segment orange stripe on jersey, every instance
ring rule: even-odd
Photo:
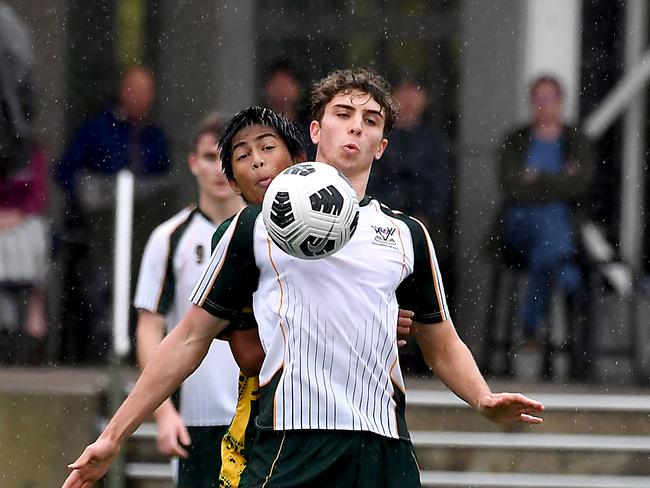
[[[279,272],[273,260],[271,242],[270,238],[267,238],[268,257],[275,273],[277,282],[280,289],[280,301],[277,312],[278,316],[280,316],[280,312],[282,308],[284,299],[284,289],[282,285]],[[276,416],[277,394],[277,388],[274,395],[273,410],[273,417],[274,429],[276,429]],[[284,350],[286,353],[286,347],[287,341],[281,317],[279,321],[279,326],[283,336],[284,346]],[[260,384],[261,387],[269,383],[278,371],[283,368],[284,362],[282,361],[279,367],[270,375],[270,379],[264,384]]]
[[[286,431],[284,431],[283,434],[279,448],[275,458],[272,464],[269,472],[263,484],[262,483],[262,488],[266,487],[272,475],[275,468],[277,462],[281,454],[286,434]]]
[[[397,380],[393,375],[393,372],[398,363],[398,359],[396,356],[396,358],[392,364],[389,371],[390,378],[392,379],[394,384],[406,395],[406,391],[402,387]]]
[[[398,388],[406,396],[406,392],[394,377],[393,372],[398,363],[398,358],[396,357],[389,370],[389,375],[392,381],[392,384]],[[393,414],[395,418],[395,427],[398,431],[398,427],[397,406],[397,402],[393,400]]]
[[[431,241],[427,231],[424,225],[417,219],[410,217],[419,224],[423,231],[427,245],[430,255],[430,264],[434,285],[439,306],[441,315],[442,321],[444,321],[448,319],[445,308],[443,299],[441,294],[438,279],[439,281],[439,274],[437,270],[437,267],[434,261],[435,252]]]
[[[171,241],[172,237],[179,228],[187,223],[193,216],[192,212],[197,208],[193,205],[189,205],[191,206],[186,207],[189,213],[186,218],[179,222],[169,234],[167,254],[165,261],[165,269],[163,275],[163,279],[159,287],[158,291],[156,295],[155,306],[156,310],[158,310],[160,306],[160,302],[162,298],[162,294],[166,284],[165,279],[169,271],[170,261],[170,256],[172,252],[172,248]]]
[[[406,269],[406,256],[404,243],[401,235],[400,226],[396,223],[396,219],[391,218],[387,215],[383,214],[395,227],[397,230],[397,234],[400,241],[402,252],[402,273],[399,279],[403,279]]]
[[[225,262],[226,258],[228,254],[229,247],[231,243],[234,236],[235,232],[232,232],[230,236],[224,252],[216,268],[208,285],[204,289],[204,291],[199,301],[198,305],[202,307],[210,292]],[[234,225],[236,226],[240,216],[241,212],[237,215],[237,219],[234,221]]]
[[[165,287],[165,279],[169,270],[169,259],[171,251],[171,243],[169,243],[168,251],[167,252],[167,256],[165,260],[165,269],[163,275],[163,279],[162,279],[158,290],[156,294],[155,305],[156,310],[159,310],[160,302],[162,298],[162,294]]]

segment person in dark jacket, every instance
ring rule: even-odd
[[[395,96],[399,109],[389,144],[382,158],[374,163],[368,192],[390,208],[412,215],[423,223],[429,231],[435,246],[439,264],[445,275],[448,286],[453,289],[452,249],[451,240],[453,186],[451,149],[449,142],[429,116],[430,98],[426,86],[414,78],[401,79],[395,90]],[[401,352],[401,362],[406,372],[417,374],[428,373],[428,369],[414,340],[411,338]]]
[[[558,80],[550,76],[542,76],[532,83],[530,105],[533,120],[532,125],[516,129],[505,137],[498,150],[499,177],[504,196],[502,219],[503,242],[506,248],[520,255],[529,274],[529,282],[524,311],[524,339],[533,345],[537,338],[538,325],[548,316],[551,287],[556,282],[570,297],[579,298],[585,291],[580,269],[576,261],[577,247],[576,237],[577,221],[581,218],[584,198],[588,195],[593,179],[593,156],[591,143],[575,129],[566,125],[562,117],[563,92]]]
[[[166,191],[170,177],[170,164],[167,140],[161,128],[153,122],[151,114],[155,97],[155,81],[153,73],[146,66],[136,65],[127,69],[121,78],[115,103],[111,103],[96,117],[87,119],[79,125],[56,169],[56,181],[64,192],[66,205],[62,231],[64,283],[61,304],[64,325],[61,331],[61,359],[75,363],[88,360],[101,361],[106,357],[106,346],[110,344],[111,278],[115,183],[119,170],[128,169],[135,175],[133,255],[140,255],[155,221],[164,218],[162,198],[169,200],[172,190]],[[138,271],[133,266],[132,275]]]
[[[119,170],[129,168],[137,175],[149,175],[162,173],[169,168],[168,145],[162,129],[150,121],[150,114],[155,94],[155,84],[152,72],[143,66],[135,66],[127,70],[121,82],[117,103],[109,106],[97,117],[86,120],[78,127],[66,152],[57,168],[57,180],[66,193],[67,197],[74,201],[78,198],[78,175],[82,168],[92,173],[106,175],[115,175]]]

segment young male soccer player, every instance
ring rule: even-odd
[[[218,225],[242,208],[243,201],[231,188],[223,173],[218,152],[218,141],[223,132],[224,122],[218,115],[211,115],[200,123],[194,136],[192,149],[187,158],[190,170],[196,179],[198,190],[198,206],[186,208],[156,228],[150,237],[142,258],[134,303],[139,312],[136,332],[138,361],[143,369],[162,340],[166,329],[171,329],[191,306],[187,299],[209,258],[211,250],[211,237]],[[158,429],[158,448],[164,455],[181,457],[178,463],[173,463],[178,487],[199,488],[217,487],[220,468],[220,444],[235,411],[238,369],[226,341],[212,341],[206,357],[196,371],[185,380],[180,391],[180,415],[169,398],[154,413]]]
[[[289,256],[271,245],[256,207],[246,207],[226,232],[192,298],[195,303],[215,316],[232,317],[241,309],[253,304],[266,357],[260,375],[260,413],[256,420],[257,433],[241,486],[373,485],[418,486],[419,476],[404,418],[404,384],[399,370],[394,328],[388,327],[397,312],[397,304],[415,311],[416,336],[430,367],[458,395],[493,420],[539,422],[532,414],[543,406],[520,395],[492,395],[467,348],[458,337],[448,315],[442,283],[429,236],[420,222],[386,208],[364,195],[373,160],[380,158],[387,143],[384,133],[390,129],[394,116],[390,90],[381,78],[364,70],[334,72],[316,85],[312,95],[313,120],[310,133],[317,146],[317,160],[331,163],[349,179],[362,203],[359,223],[353,239],[333,257],[308,262]],[[236,139],[233,143],[232,165],[248,164],[245,146],[238,152]],[[377,228],[391,230],[395,238],[388,242],[377,243]],[[229,277],[236,269],[242,273],[235,287]],[[224,154],[224,166],[228,168],[228,155]]]
[[[302,261],[282,253],[268,239],[257,208],[250,205],[239,213],[219,243],[192,299],[196,303],[161,345],[135,387],[96,442],[89,446],[74,464],[64,488],[80,487],[104,475],[123,441],[202,358],[210,341],[252,303],[266,357],[260,375],[260,413],[256,420],[257,434],[241,486],[419,486],[419,475],[404,421],[404,387],[398,363],[394,324],[398,305],[414,310],[418,326],[415,333],[428,365],[453,391],[486,417],[496,422],[542,422],[536,415],[544,406],[519,394],[491,394],[465,344],[460,340],[450,320],[430,238],[419,222],[384,208],[364,194],[372,162],[380,157],[387,144],[384,134],[389,130],[395,114],[389,88],[379,76],[364,70],[336,71],[317,84],[313,94],[312,140],[318,145],[317,159],[332,164],[348,177],[362,202],[359,224],[352,240],[336,254],[316,261]],[[376,227],[394,229],[395,239],[386,245],[375,245]],[[247,154],[242,147],[242,153],[233,152],[233,165]]]
[[[241,194],[245,201],[252,204],[261,204],[270,180],[289,166],[304,159],[304,154],[299,128],[285,117],[265,108],[254,106],[242,110],[230,120],[220,141],[225,173],[236,193]],[[264,357],[252,311],[243,313],[237,320],[239,327],[222,335],[227,337],[238,362],[242,367],[239,383],[238,403],[235,416],[222,442],[222,468],[220,476],[220,486],[231,487],[238,486],[254,432],[252,420],[257,415],[258,375]],[[398,336],[409,332],[411,311],[400,310],[398,318]],[[221,223],[213,239],[213,248],[217,244],[233,218]],[[233,154],[236,150],[238,160],[233,162]]]
[[[304,150],[298,127],[283,116],[265,108],[254,106],[240,111],[228,123],[221,140],[221,156],[225,157],[224,172],[234,190],[249,204],[261,204],[269,183],[277,174],[304,158]],[[254,432],[252,420],[257,413],[257,400],[259,387],[258,374],[262,363],[244,359],[239,381],[238,401],[235,415],[221,445],[222,465],[219,479],[220,485],[227,488],[239,486],[241,474],[246,464],[246,459]],[[222,334],[228,338],[231,347],[238,358],[250,357],[263,359],[263,349],[261,355],[254,352],[260,345],[252,310],[241,313],[237,320],[239,327]],[[232,219],[228,219],[220,225],[213,238],[213,248],[217,245]],[[239,158],[238,163],[233,165],[233,152],[237,148]]]

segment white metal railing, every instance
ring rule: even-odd
[[[625,25],[625,65],[626,73],[597,109],[585,119],[584,130],[589,137],[596,139],[600,137],[620,115],[624,113],[624,123],[621,174],[621,198],[619,239],[623,259],[636,271],[641,269],[642,247],[644,228],[643,216],[645,179],[643,168],[645,161],[645,136],[646,100],[644,89],[650,78],[650,50],[643,52],[647,43],[647,4],[645,0],[630,0],[626,2]]]
[[[130,278],[132,235],[134,177],[132,172],[128,170],[121,170],[117,177],[116,194],[114,260],[113,298],[113,353],[121,360],[130,352],[129,321]]]

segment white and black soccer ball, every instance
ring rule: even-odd
[[[359,216],[359,204],[354,190],[347,179],[332,166],[318,162],[304,162],[290,167],[275,177],[267,189],[262,206],[263,220],[269,235],[275,244],[288,254],[304,259],[317,259],[333,254],[339,250],[350,240],[356,229]]]

